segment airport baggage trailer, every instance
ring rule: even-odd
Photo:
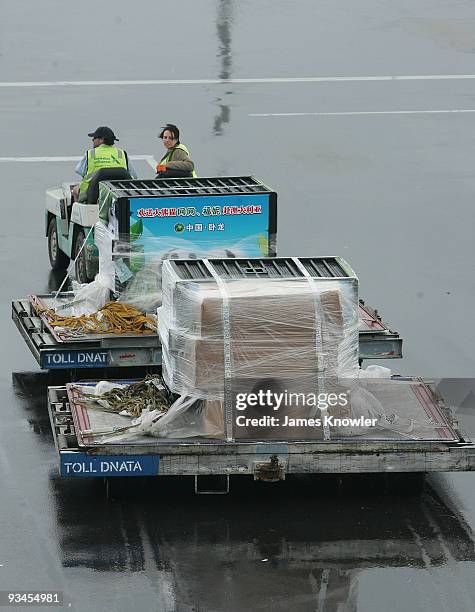
[[[38,308],[51,306],[55,300],[54,294],[44,294],[16,300],[12,302],[12,318],[26,343],[41,369],[50,370],[56,369],[73,370],[87,368],[148,367],[161,365],[161,348],[158,334],[149,335],[135,334],[114,335],[110,334],[72,334],[68,337],[64,337],[49,326],[45,318],[40,315]],[[359,338],[359,359],[393,359],[402,357],[402,338],[383,321],[376,310],[368,306],[360,299],[359,308],[360,323]],[[70,303],[74,297],[73,292],[63,292],[58,295],[59,302]]]
[[[231,442],[198,438],[180,440],[142,436],[126,440],[91,438],[91,426],[99,432],[103,426],[105,430],[111,426],[110,413],[95,410],[92,414],[86,404],[76,400],[64,385],[48,387],[48,408],[62,477],[167,476],[195,476],[195,484],[200,476],[221,475],[226,478],[228,488],[230,475],[248,475],[257,480],[274,481],[283,480],[287,474],[330,473],[334,474],[375,473],[413,473],[471,471],[475,470],[475,445],[461,429],[447,406],[436,390],[434,383],[411,377],[393,377],[392,381],[406,390],[400,397],[407,397],[407,389],[413,389],[420,418],[430,422],[432,429],[425,432],[424,439],[393,432],[385,437],[377,433],[345,439],[340,436],[329,440],[291,440],[281,441],[256,439]],[[404,405],[398,408],[399,415],[404,415]]]

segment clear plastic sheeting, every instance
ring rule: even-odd
[[[94,241],[99,253],[99,271],[94,280],[90,283],[81,284],[72,280],[72,286],[74,298],[70,303],[68,309],[62,308],[60,314],[64,316],[73,316],[78,317],[84,315],[90,315],[100,310],[110,299],[111,293],[114,289],[114,269],[112,259],[112,255],[113,233],[99,220],[94,227]]]
[[[362,376],[356,383],[351,380],[340,381],[340,384],[348,386],[349,408],[352,417],[373,420],[372,426],[366,432],[362,427],[346,426],[335,432],[342,436],[362,436],[379,439],[430,440],[450,440],[454,438],[452,427],[454,425],[450,411],[446,409],[442,409],[437,397],[423,380],[415,378],[398,378],[376,377],[372,378]]]
[[[110,298],[110,289],[108,285],[107,280],[104,276],[98,274],[92,283],[80,284],[75,281],[72,282],[72,287],[74,294],[74,299],[71,303],[69,313],[63,310],[60,314],[65,316],[68,314],[75,317],[79,317],[83,315],[90,315],[98,311],[103,308]]]
[[[110,395],[116,392],[123,395],[130,387],[141,387],[145,384],[156,385],[156,380],[152,377],[141,381],[107,381],[72,383],[67,384],[69,398],[74,410],[81,415],[77,419],[85,428],[79,431],[80,435],[88,445],[104,444],[130,440],[139,443],[149,444],[151,437],[176,439],[197,438],[224,439],[224,422],[221,402],[208,402],[193,398],[179,397],[168,407],[153,408],[153,401],[133,396],[130,402]],[[137,408],[137,401],[140,402],[140,415],[135,417],[130,413]],[[157,388],[166,391],[160,384]]]
[[[246,253],[246,244],[252,237],[241,241],[233,245],[229,245],[218,239],[203,241],[197,243],[177,237],[168,237],[158,238],[146,235],[143,225],[140,220],[130,227],[130,235],[117,237],[113,243],[113,247],[110,259],[114,285],[113,289],[116,299],[131,305],[145,312],[155,312],[162,302],[162,271],[163,261],[170,259],[197,259],[205,257],[238,257]]]
[[[356,279],[254,278],[223,280],[208,279],[201,281],[179,279],[174,272],[174,268],[165,262],[163,269],[163,305],[158,311],[158,324],[162,345],[163,371],[166,383],[174,392],[189,396],[214,399],[224,397],[226,379],[255,381],[278,378],[283,382],[301,378],[308,388],[319,388],[319,378],[355,377],[358,371],[358,298]]]
[[[216,401],[212,402],[181,396],[174,402],[167,413],[163,415],[156,411],[145,410],[133,423],[135,432],[159,438],[172,438],[176,439],[197,438],[224,439],[224,424],[222,402]]]
[[[371,365],[364,368],[361,368],[358,372],[358,377],[361,379],[365,378],[368,379],[391,378],[391,369],[389,368],[377,365]]]
[[[378,442],[384,441],[415,442],[455,441],[454,424],[450,410],[440,403],[430,386],[420,379],[381,378],[367,379],[355,383],[355,379],[327,382],[326,394],[319,394],[316,401],[310,401],[314,388],[304,388],[302,380],[285,381],[286,388],[277,379],[262,381],[260,389],[272,392],[272,401],[259,404],[250,401],[250,393],[256,393],[259,389],[251,387],[246,399],[236,393],[233,409],[233,440],[244,441],[300,440],[326,442],[353,441]],[[81,410],[80,422],[86,423],[87,431],[81,432],[86,444],[105,444],[120,440],[132,440],[138,444],[151,445],[151,439],[195,439],[227,440],[225,402],[220,399],[202,399],[182,396],[175,400],[166,411],[144,407],[139,417],[133,418],[124,411],[112,414],[107,403],[100,401],[100,396],[112,388],[123,387],[124,381],[110,383],[104,382],[68,385],[73,412]],[[90,393],[99,397],[93,402],[87,400]],[[246,389],[245,385],[238,388],[238,393]]]
[[[115,288],[115,274],[112,256],[113,250],[114,232],[100,221],[95,224],[94,231],[94,241],[99,253],[99,275],[102,280],[102,284],[108,287],[113,292]]]

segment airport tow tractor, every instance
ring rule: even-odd
[[[75,271],[78,282],[82,283],[91,282],[98,271],[98,253],[94,243],[94,238],[92,229],[98,218],[98,204],[72,202],[72,183],[63,183],[62,185],[48,190],[46,194],[45,228],[48,244],[48,253],[51,267],[55,271],[66,271],[70,264],[71,260],[75,260]]]
[[[46,193],[45,222],[45,231],[48,243],[48,254],[51,266],[54,271],[66,271],[74,259],[76,280],[81,284],[91,282],[98,272],[98,251],[94,239],[94,225],[98,220],[100,211],[104,211],[104,218],[107,223],[108,209],[99,205],[101,183],[107,180],[131,180],[128,170],[121,168],[103,168],[93,175],[86,193],[86,202],[73,202],[73,189],[77,184],[67,183],[48,189]]]
[[[286,474],[321,472],[353,473],[364,472],[418,473],[475,469],[475,447],[463,432],[430,382],[415,378],[400,378],[402,403],[407,401],[408,410],[433,424],[421,439],[394,435],[385,438],[346,440],[227,441],[198,438],[185,440],[146,438],[129,442],[101,443],[88,435],[93,417],[86,407],[77,401],[68,385],[48,388],[48,406],[62,477],[191,475],[195,477],[195,490],[201,493],[200,479],[214,474],[224,480],[223,491],[229,491],[229,475],[251,475],[256,479],[272,481],[284,479]],[[69,187],[49,190],[47,197],[47,225],[57,229],[48,233],[50,257],[55,240],[67,240],[69,245],[78,244],[101,215],[115,235],[130,241],[130,250],[146,258],[148,241],[158,238],[167,240],[171,250],[178,244],[193,260],[202,250],[221,250],[252,268],[264,269],[269,257],[276,258],[277,194],[257,179],[247,176],[176,179],[104,181],[101,185],[101,206],[71,204],[66,197]],[[62,370],[74,380],[80,371],[93,379],[95,370],[122,368],[124,381],[136,379],[145,372],[160,372],[162,353],[158,334],[143,335],[79,334],[52,328],[42,310],[56,302],[70,303],[74,294],[66,292],[58,295],[32,295],[12,302],[12,318],[40,367],[46,370]],[[402,338],[383,322],[378,312],[359,300],[359,360],[402,358]],[[334,258],[314,258],[316,277],[336,278],[339,274]],[[123,257],[116,275],[116,296],[120,294],[134,270],[132,258]],[[111,427],[110,415],[105,414],[103,427]],[[95,256],[93,244],[86,254],[92,260]],[[102,427],[96,414],[94,427]]]

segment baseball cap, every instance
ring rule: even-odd
[[[89,137],[96,138],[102,138],[106,141],[113,142],[119,140],[115,135],[112,129],[108,127],[104,126],[100,126],[93,132],[88,134]]]

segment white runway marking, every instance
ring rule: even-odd
[[[0,157],[0,163],[25,163],[66,162],[78,162],[81,158],[81,156],[45,156],[41,157]],[[158,163],[152,155],[131,155],[130,159],[134,161],[146,161],[155,170],[157,163]]]
[[[303,116],[336,116],[379,115],[399,115],[422,114],[437,114],[460,113],[475,113],[475,109],[436,109],[432,110],[408,110],[386,111],[353,111],[331,112],[306,112],[284,113],[252,113],[248,116],[255,117],[296,117]]]
[[[133,86],[192,85],[253,84],[306,83],[350,82],[367,81],[373,82],[382,81],[457,80],[475,80],[475,74],[437,74],[435,75],[404,75],[360,76],[294,77],[242,78],[222,79],[181,79],[141,80],[95,80],[73,81],[32,81],[0,82],[0,87],[7,88],[34,87],[32,88],[65,87]]]

